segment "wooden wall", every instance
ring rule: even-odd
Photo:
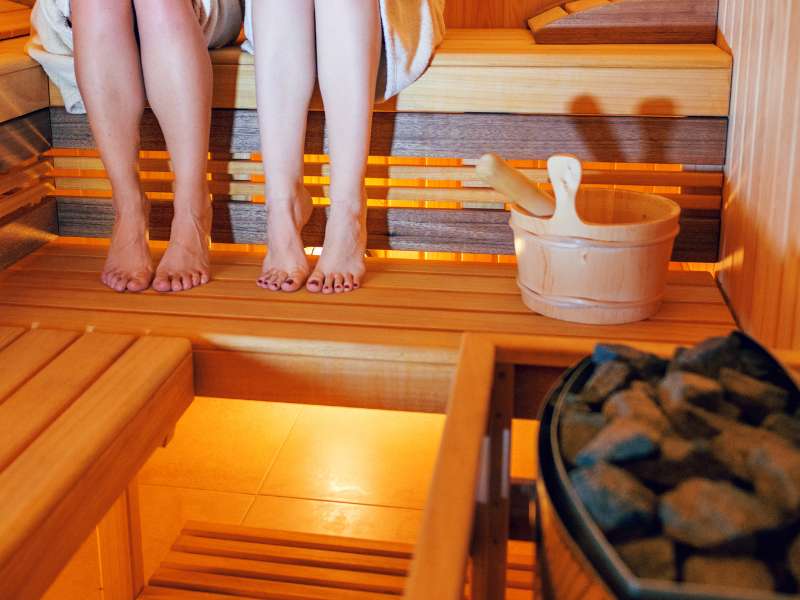
[[[800,349],[800,180],[800,149],[800,4],[795,0],[721,0],[719,22],[721,40],[733,50],[735,66],[724,207],[723,244],[720,278],[743,327],[768,344],[778,347]]]
[[[448,27],[457,28],[484,27],[526,27],[528,18],[554,6],[561,4],[564,0],[446,0],[445,18]]]

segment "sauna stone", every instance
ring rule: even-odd
[[[602,403],[613,393],[625,387],[631,379],[633,375],[632,369],[626,363],[618,361],[611,361],[598,365],[594,372],[582,391],[581,396],[585,402],[594,405]]]
[[[658,378],[664,375],[669,362],[655,355],[638,350],[628,346],[616,344],[598,344],[593,351],[592,360],[597,366],[611,361],[624,362],[634,369],[638,375],[644,379]]]
[[[677,580],[677,572],[674,542],[665,537],[653,537],[634,541],[623,544],[617,545],[616,549],[622,559],[638,578]]]
[[[649,424],[659,431],[666,431],[670,426],[669,421],[656,403],[648,393],[642,390],[647,384],[640,386],[634,385],[642,382],[637,382],[632,383],[631,388],[614,393],[603,406],[602,413],[609,421],[618,418],[629,418],[638,419]]]
[[[602,461],[616,463],[645,458],[653,455],[658,451],[661,432],[645,421],[629,418],[620,418],[613,421],[602,429],[579,453],[576,458],[576,465],[581,466],[590,466]]]
[[[680,371],[676,371],[667,375],[659,384],[659,394],[665,406],[672,405],[678,402],[684,402],[710,410],[716,410],[720,403],[725,398],[722,386],[714,380],[694,373]]]
[[[727,398],[742,410],[743,416],[748,422],[758,424],[770,413],[784,410],[788,400],[788,391],[767,382],[760,381],[736,370],[724,367],[720,372],[719,380],[726,393]]]
[[[768,442],[764,442],[751,448],[747,455],[747,467],[752,476],[752,480],[757,494],[763,499],[774,504],[787,513],[794,513],[800,509],[800,453],[787,442],[770,438]]]
[[[775,582],[768,566],[764,563],[755,559],[736,557],[692,556],[685,561],[683,568],[684,581],[692,583],[758,590],[773,591],[775,587]]]
[[[767,416],[762,423],[762,427],[780,436],[791,443],[796,446],[800,446],[800,419],[781,413],[774,413]]]
[[[662,489],[671,489],[688,479],[699,477],[716,480],[728,480],[733,478],[733,473],[723,464],[714,457],[708,440],[687,440],[674,435],[665,437],[660,442],[661,451],[659,457],[630,463],[625,465],[626,469],[635,475],[642,481],[651,486]]]
[[[603,463],[599,463],[594,466],[579,468],[569,474],[576,492],[597,524],[606,534],[623,529],[636,530],[649,527],[655,518],[657,499],[653,493],[631,475],[619,468]]]
[[[691,397],[696,400],[699,395],[706,394],[707,396],[702,402],[712,403],[712,398],[716,398],[718,403],[722,397],[721,387],[708,385],[704,382],[715,383],[705,378],[686,373],[675,371],[664,378],[659,386],[659,401],[664,412],[675,430],[680,434],[688,438],[711,438],[721,431],[725,418],[700,408],[691,403],[687,398]],[[693,377],[698,377],[700,381],[700,387],[693,385],[698,382]]]
[[[795,538],[795,539],[790,546],[787,555],[787,566],[797,582],[800,582],[800,535]]]
[[[682,483],[674,490],[662,496],[659,505],[659,513],[665,534],[673,539],[698,549],[726,548],[731,550],[737,545],[748,541],[754,534],[775,528],[781,524],[782,518],[777,510],[754,495],[739,489],[727,482],[717,482],[706,479],[695,478]]]
[[[568,463],[574,465],[579,452],[606,426],[605,418],[600,413],[588,412],[577,409],[570,409],[562,414],[559,429],[559,438],[562,455]]]
[[[714,379],[719,376],[721,368],[733,366],[738,364],[739,341],[736,336],[710,338],[691,348],[682,348],[677,351],[669,368],[693,372]]]

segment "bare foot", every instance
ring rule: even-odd
[[[309,267],[302,240],[302,230],[312,214],[313,208],[310,196],[304,188],[297,198],[286,201],[278,201],[270,200],[268,207],[268,253],[264,260],[261,274],[257,282],[258,286],[271,291],[295,292],[303,286],[309,273]]]
[[[149,287],[153,276],[152,262],[148,245],[148,232],[149,210],[147,201],[142,195],[141,203],[125,210],[117,210],[110,246],[101,276],[101,281],[110,288],[118,292],[130,291],[135,292],[143,291]]]
[[[367,237],[366,224],[366,201],[359,207],[332,205],[328,220],[323,251],[314,271],[309,277],[306,286],[309,291],[316,293],[320,291],[324,294],[350,292],[360,287],[362,278],[366,270],[364,257]]]
[[[175,292],[187,290],[210,282],[210,265],[209,250],[212,210],[210,203],[197,212],[188,209],[177,211],[172,221],[169,245],[156,271],[153,288],[161,292]]]

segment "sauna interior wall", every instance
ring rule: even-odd
[[[478,27],[495,28],[524,27],[528,18],[552,7],[563,3],[563,0],[445,0],[445,17],[448,27],[457,28],[473,28]]]
[[[720,41],[731,48],[734,58],[734,78],[724,201],[722,259],[720,266],[720,280],[743,327],[768,344],[782,348],[800,349],[800,181],[800,152],[798,146],[800,135],[800,3],[796,0],[721,0],[719,17]]]

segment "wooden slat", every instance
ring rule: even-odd
[[[0,269],[4,268],[37,249],[54,238],[58,229],[56,203],[55,199],[49,198],[29,210],[0,223]]]
[[[137,600],[172,600],[176,599],[189,600],[232,600],[239,597],[226,594],[219,594],[193,591],[189,591],[173,588],[147,585]]]
[[[25,37],[0,40],[0,89],[4,90],[0,101],[0,123],[49,107],[49,93],[48,80],[42,68],[32,59],[27,54],[24,48],[27,40]]]
[[[410,558],[387,557],[337,550],[306,548],[301,547],[204,537],[182,534],[173,544],[172,549],[184,553],[209,555],[280,563],[332,568],[343,568],[351,570],[399,576],[407,575]]]
[[[43,109],[30,114],[18,117],[0,124],[0,173],[5,173],[19,164],[37,157],[50,147],[52,138],[49,117],[49,110]]]
[[[1,350],[20,336],[27,331],[23,328],[19,327],[10,327],[0,326],[0,350]]]
[[[5,508],[0,514],[0,596],[25,600],[39,597],[166,434],[170,430],[193,398],[190,346],[186,340],[149,337],[139,340],[77,400],[0,475],[0,503]]]
[[[609,162],[680,163],[714,165],[724,164],[728,121],[724,118],[697,117],[674,119],[640,116],[549,116],[497,114],[378,113],[374,116],[371,155],[476,158],[486,152],[495,152],[509,159],[544,159],[554,153],[569,152],[585,160]],[[214,109],[210,145],[211,151],[234,152],[257,152],[260,147],[256,110]],[[95,146],[85,115],[71,115],[61,108],[52,108],[53,144],[56,148],[91,148]],[[312,112],[309,116],[305,152],[320,155],[327,151],[323,114]],[[141,136],[143,150],[164,150],[165,142],[152,111],[146,110],[142,121]]]
[[[513,254],[513,236],[509,226],[507,212],[500,210],[386,208],[371,207],[368,212],[369,249],[384,249],[473,253],[482,254]],[[244,202],[215,203],[212,239],[217,242],[259,244],[263,243],[266,229],[266,212],[262,205]],[[61,197],[58,199],[60,232],[63,236],[109,237],[113,224],[113,209],[110,200]],[[676,261],[716,262],[718,254],[720,223],[716,218],[682,216],[681,231],[677,239],[672,258]],[[153,200],[151,214],[151,238],[158,240],[168,239],[173,207],[169,201]],[[304,232],[304,243],[309,246],[321,246],[325,228],[325,208],[318,206]]]
[[[521,26],[527,18],[554,5],[560,4],[560,0],[496,0],[490,3],[480,0],[449,0],[445,5],[445,22],[451,27],[500,27],[517,28]]]
[[[103,600],[135,600],[144,586],[144,580],[140,517],[138,501],[138,481],[135,477],[123,493],[114,503],[97,526],[97,537],[102,584]]]
[[[403,591],[404,581],[403,576],[355,571],[340,567],[334,568],[267,562],[263,561],[210,555],[193,554],[171,551],[164,558],[161,564],[162,568],[193,572],[200,574],[208,573],[276,582],[294,583],[311,586],[399,595]]]
[[[396,595],[352,590],[344,590],[327,587],[313,586],[291,583],[212,574],[191,572],[165,568],[159,568],[151,578],[151,585],[165,587],[174,587],[190,590],[196,590],[271,600],[384,600],[397,597]]]
[[[0,40],[15,38],[28,35],[30,31],[30,9],[22,7],[21,5],[16,5],[16,9],[3,11],[0,15]]]
[[[0,405],[0,466],[0,470],[5,468],[77,398],[133,343],[133,336],[109,334],[90,333],[82,336],[56,356],[47,355],[47,363],[30,379]],[[66,339],[73,339],[72,334],[63,334]],[[30,333],[51,333],[45,330],[35,331]]]
[[[569,3],[578,10],[569,10],[561,17],[535,29],[536,44],[712,44],[716,41],[718,0],[619,0],[615,2],[594,3],[590,1],[588,5],[582,5],[578,2]]]
[[[24,333],[0,352],[0,401],[4,400],[38,372],[69,345],[78,338],[78,334],[72,331],[36,329]]]
[[[471,531],[474,514],[482,442],[487,426],[495,358],[492,344],[466,335],[462,342],[460,359],[448,406],[447,417],[428,494],[419,535],[404,596],[410,600],[434,599],[439,600],[454,600],[462,598]]]

